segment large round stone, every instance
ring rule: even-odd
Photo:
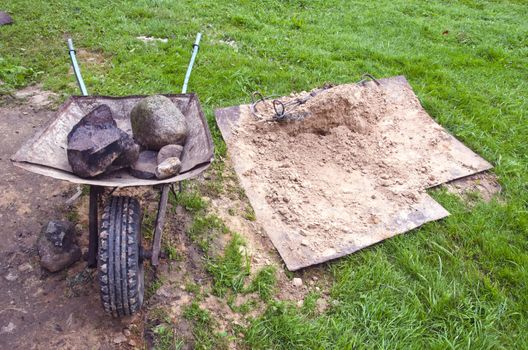
[[[153,150],[158,150],[168,144],[173,144],[184,145],[187,136],[188,130],[185,117],[172,101],[167,97],[160,95],[155,95],[144,98],[133,107],[130,115],[133,134],[136,141],[148,149]]]

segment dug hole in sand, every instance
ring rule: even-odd
[[[260,103],[258,113],[248,105],[238,106],[216,110],[216,117],[237,173],[258,218],[288,267],[292,271],[348,254],[431,221],[450,214],[426,193],[425,189],[459,178],[490,169],[491,165],[449,134],[426,113],[404,77],[395,77],[361,84],[346,84],[322,90],[291,111],[289,121],[267,121],[274,113],[270,100]],[[280,99],[285,105],[296,99],[305,99],[309,94],[305,92]]]

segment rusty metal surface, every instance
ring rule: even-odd
[[[195,93],[183,94],[165,95],[173,101],[182,111],[187,121],[189,128],[189,133],[182,156],[182,168],[179,175],[163,180],[147,180],[135,178],[129,174],[127,169],[89,179],[80,178],[73,174],[67,158],[67,135],[75,124],[90,111],[97,106],[104,103],[110,107],[119,128],[132,135],[129,113],[133,107],[143,96],[112,97],[102,96],[72,96],[59,108],[56,118],[48,125],[33,136],[11,159],[15,165],[32,172],[75,183],[100,186],[119,187],[153,185],[176,182],[190,178],[204,171],[211,163],[213,156],[213,144],[209,129],[198,99]]]
[[[288,269],[292,271],[344,256],[394,236],[416,228],[428,222],[446,217],[449,213],[425,192],[423,188],[416,192],[416,201],[412,204],[401,205],[392,202],[376,191],[371,184],[373,174],[361,174],[356,177],[349,177],[346,184],[335,183],[328,190],[337,194],[343,186],[357,195],[359,204],[348,212],[341,212],[343,217],[357,216],[361,213],[378,213],[382,220],[378,222],[370,222],[366,220],[356,227],[350,227],[350,232],[345,235],[335,235],[330,239],[313,234],[301,235],[298,230],[282,221],[266,198],[268,190],[262,179],[251,178],[245,175],[250,169],[264,165],[254,164],[251,155],[241,152],[240,141],[237,137],[237,131],[243,130],[246,124],[245,120],[249,117],[249,106],[242,105],[215,110],[215,117],[225,141],[235,170],[255,212],[256,216],[282,257]],[[428,187],[433,187],[452,180],[490,169],[491,165],[447,132],[430,117],[422,108],[406,79],[402,76],[378,80],[388,93],[388,103],[407,106],[398,110],[397,114],[403,117],[398,129],[405,134],[414,135],[409,140],[395,145],[391,154],[394,159],[426,159],[436,180]],[[443,134],[444,140],[442,145],[429,152],[421,148],[420,142],[427,142],[432,129]],[[390,140],[395,131],[392,124],[379,125],[381,131]],[[413,104],[401,103],[410,99],[415,100]],[[252,145],[244,143],[251,150]],[[315,167],[313,171],[322,171]]]

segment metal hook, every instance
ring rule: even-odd
[[[284,104],[280,101],[276,99],[274,100],[273,101],[273,107],[276,114],[276,115],[274,119],[280,120],[278,119],[283,119],[285,115],[285,108]],[[281,111],[279,112],[277,108],[278,108],[279,105]]]
[[[368,73],[366,73],[361,76],[361,80],[358,83],[358,84],[362,84],[369,80],[370,80],[374,82],[379,86],[381,85],[379,81],[372,75]]]
[[[252,104],[256,104],[258,102],[264,101],[265,99],[265,98],[262,94],[262,93],[258,91],[254,91],[251,95],[251,98]],[[257,100],[255,100],[256,97],[260,98]]]

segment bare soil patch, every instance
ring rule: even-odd
[[[476,199],[480,199],[486,202],[489,202],[500,194],[502,189],[500,184],[496,175],[490,172],[483,172],[477,174],[458,179],[450,182],[444,185],[449,192],[457,195],[463,199],[472,202]]]
[[[66,219],[72,214],[65,210],[64,203],[74,192],[75,188],[66,183],[27,172],[13,166],[8,158],[39,128],[45,125],[53,116],[53,111],[45,109],[53,103],[54,95],[34,86],[14,93],[15,99],[4,97],[0,109],[0,174],[2,178],[0,189],[3,195],[0,201],[0,223],[3,229],[0,234],[0,303],[0,348],[7,349],[85,349],[88,343],[93,349],[110,349],[114,346],[112,335],[123,330],[131,320],[114,321],[103,313],[100,303],[94,271],[85,269],[85,262],[81,261],[68,270],[54,274],[49,274],[41,270],[36,249],[36,241],[42,226],[50,219]],[[80,224],[77,231],[81,245],[85,250],[87,231]]]

